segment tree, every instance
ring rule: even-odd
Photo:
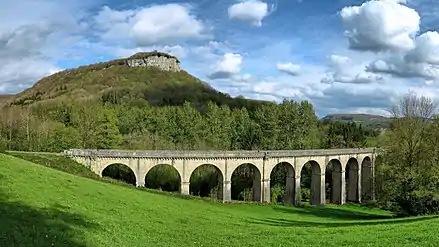
[[[382,164],[377,164],[376,168],[377,182],[377,193],[378,199],[382,205],[390,205],[391,208],[403,214],[422,214],[434,212],[439,212],[439,200],[436,199],[439,194],[438,186],[439,166],[438,160],[439,156],[439,118],[433,116],[436,107],[434,103],[431,99],[424,96],[418,96],[413,93],[409,93],[402,98],[399,103],[393,106],[390,111],[394,119],[391,126],[390,130],[386,132],[386,136],[384,146],[384,153],[382,157]]]

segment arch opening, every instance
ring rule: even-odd
[[[103,169],[102,173],[102,177],[107,177],[113,179],[136,186],[136,177],[134,172],[131,168],[124,164],[119,163],[115,163],[109,165]]]
[[[161,190],[171,192],[179,192],[181,187],[181,178],[179,173],[173,166],[166,164],[160,164],[155,166],[149,170],[145,177],[145,187],[153,189]]]
[[[373,178],[372,163],[371,159],[368,156],[363,159],[361,166],[361,190],[362,200],[368,201],[373,200],[373,189],[372,191],[373,185]]]
[[[318,205],[322,203],[322,189],[322,185],[321,172],[320,165],[315,161],[309,161],[302,166],[301,175],[301,196],[300,194],[301,201],[309,201],[311,205]]]
[[[345,176],[346,186],[346,201],[351,202],[359,202],[360,198],[359,197],[359,178],[358,174],[359,170],[359,165],[357,159],[353,158],[350,158],[347,163],[346,168]]]
[[[274,167],[270,174],[270,197],[271,195],[270,202],[274,203],[295,204],[295,171],[293,166],[289,163],[285,162],[281,162]]]
[[[343,197],[342,170],[342,166],[340,161],[336,159],[332,159],[326,166],[325,175],[325,182],[326,200],[330,202],[331,203],[338,204],[342,204],[343,202]]]
[[[261,184],[261,174],[258,168],[254,165],[249,163],[245,163],[240,165],[233,171],[231,179],[231,196],[232,200],[251,201],[261,201],[262,197]]]
[[[190,194],[197,196],[204,197],[208,197],[215,198],[221,200],[223,199],[223,184],[224,178],[221,170],[217,167],[211,164],[203,164],[195,169],[192,173],[190,177],[190,181],[189,190]]]

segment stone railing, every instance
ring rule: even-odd
[[[379,151],[375,148],[365,148],[363,149],[326,149],[304,150],[278,150],[244,151],[180,151],[158,150],[110,150],[72,149],[63,151],[65,156],[78,157],[122,157],[145,158],[250,158],[289,157],[319,156],[334,155],[357,154],[371,154]]]

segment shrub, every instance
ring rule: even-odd
[[[275,184],[271,189],[271,202],[275,204],[279,202],[282,202],[285,192],[285,186],[283,186],[279,184]]]
[[[393,211],[399,212],[399,216],[425,215],[432,214],[439,214],[439,196],[430,191],[416,191],[414,192],[396,197],[396,201],[393,205]]]
[[[301,188],[301,200],[309,200],[311,195],[310,190],[311,189],[305,188]]]

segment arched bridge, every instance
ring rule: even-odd
[[[139,151],[117,150],[84,150],[74,149],[63,151],[65,155],[88,167],[94,172],[101,176],[104,169],[111,164],[123,164],[129,167],[135,175],[137,186],[145,186],[144,177],[155,166],[161,164],[169,164],[179,172],[181,185],[180,190],[181,194],[189,194],[190,177],[197,167],[204,165],[214,165],[221,174],[219,184],[219,198],[224,201],[231,201],[231,180],[233,172],[240,166],[244,164],[252,164],[257,171],[253,181],[253,200],[263,202],[270,202],[270,174],[277,165],[284,164],[288,165],[284,202],[295,204],[300,204],[301,178],[301,171],[306,164],[310,164],[312,169],[310,202],[315,205],[324,204],[326,200],[325,171],[331,164],[332,168],[332,178],[331,203],[345,204],[346,200],[359,202],[363,199],[374,199],[374,164],[378,151],[374,148],[364,149],[332,149],[310,150],[236,151]]]

